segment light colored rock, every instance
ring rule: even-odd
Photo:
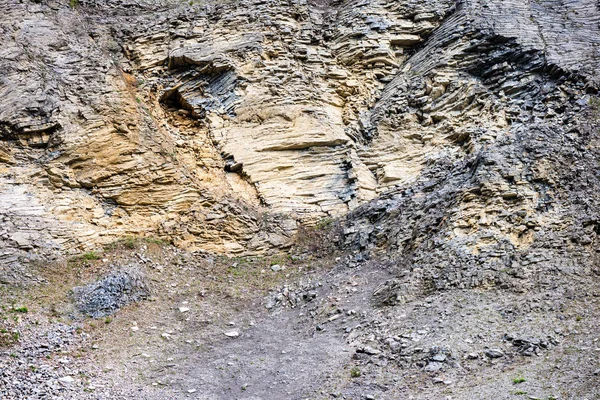
[[[75,380],[73,377],[69,376],[65,376],[60,378],[59,377],[58,381],[64,384],[71,384],[75,382]]]

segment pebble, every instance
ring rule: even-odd
[[[369,346],[365,346],[358,352],[362,352],[369,355],[377,355],[381,353],[381,351]]]
[[[65,384],[70,384],[74,382],[76,380],[73,377],[69,376],[65,376],[60,378],[59,377],[58,381]]]
[[[425,366],[424,371],[431,372],[435,372],[441,370],[443,367],[445,365],[439,362],[430,362]]]
[[[501,350],[497,349],[486,349],[484,352],[485,355],[490,358],[500,358],[504,356],[504,354]]]
[[[186,307],[179,307],[179,311],[182,313],[189,312],[190,310],[190,308]]]
[[[229,332],[224,332],[225,336],[232,338],[236,338],[239,337],[239,332],[237,331],[227,331]]]

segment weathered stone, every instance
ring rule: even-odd
[[[130,268],[118,270],[96,282],[86,286],[73,288],[73,295],[72,295],[79,311],[94,318],[104,317],[113,313],[118,309],[128,304],[138,302],[149,297],[150,293],[142,274],[130,267]]]

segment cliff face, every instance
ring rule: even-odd
[[[600,134],[600,2],[589,0],[243,0],[239,1],[123,0],[0,0],[0,334],[0,366],[0,397],[49,396],[92,398],[320,399],[326,397],[354,399],[513,399],[526,394],[533,399],[590,399],[600,393],[597,365],[600,257]],[[115,315],[98,322],[80,314]]]
[[[199,4],[174,2],[81,1],[71,7],[58,2],[5,2],[2,24],[2,95],[0,99],[0,203],[4,224],[1,238],[4,249],[3,264],[17,266],[20,249],[49,253],[90,249],[125,235],[159,236],[185,248],[231,253],[256,253],[289,246],[298,224],[350,213],[346,241],[362,248],[379,247],[434,260],[447,254],[468,264],[474,258],[486,265],[504,265],[529,248],[551,249],[567,258],[590,257],[597,230],[596,137],[597,133],[598,5],[591,1],[493,2],[465,1],[232,2]],[[472,282],[487,280],[484,272]],[[418,245],[436,250],[420,252]]]
[[[414,291],[497,286],[521,291],[552,287],[559,276],[573,278],[597,274],[599,221],[598,194],[598,75],[598,9],[590,3],[570,3],[534,2],[525,5],[506,2],[464,2],[406,63],[407,73],[399,75],[385,88],[372,113],[372,122],[381,134],[405,129],[407,116],[418,120],[433,137],[437,151],[425,151],[428,162],[416,181],[388,192],[370,205],[361,208],[348,217],[346,242],[359,249],[383,249],[404,268],[412,272],[406,279],[388,282],[380,300],[393,303],[413,297]]]

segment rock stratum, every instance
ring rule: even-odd
[[[289,314],[277,314],[286,327],[282,332],[271,319],[256,337],[284,345],[290,337],[313,351],[305,358],[335,369],[345,349],[322,325],[363,319],[358,326],[338,326],[348,344],[358,349],[352,359],[390,382],[366,384],[380,398],[442,398],[447,380],[435,378],[442,389],[423,392],[388,383],[413,378],[409,369],[460,376],[464,359],[480,361],[482,399],[494,393],[497,374],[506,371],[491,361],[514,356],[493,346],[499,337],[528,357],[560,344],[543,329],[558,324],[552,336],[568,331],[563,358],[535,365],[542,381],[561,368],[573,368],[539,390],[560,384],[567,398],[595,398],[600,389],[582,352],[597,347],[597,328],[574,329],[568,318],[597,318],[600,218],[600,2],[589,0],[313,0],[176,1],[172,0],[0,0],[0,244],[0,285],[12,285],[37,280],[31,266],[98,249],[128,237],[173,243],[169,262],[140,253],[126,262],[147,266],[157,282],[166,264],[188,275],[177,256],[213,275],[215,265],[209,255],[260,256],[285,253],[292,245],[324,237],[306,235],[306,226],[335,228],[326,235],[329,254],[301,254],[302,261],[336,256],[334,271],[323,275],[330,286],[327,293],[321,284],[286,285],[268,304],[271,311],[316,300],[310,312],[293,316],[302,326],[322,322],[306,337],[291,328]],[[215,379],[191,366],[209,361],[199,354],[179,371],[214,383],[208,398],[232,398]],[[257,398],[293,398],[290,390],[278,391],[256,382]],[[357,307],[330,312],[324,299],[344,297]],[[311,381],[320,377],[318,367],[309,380],[288,386],[315,398]],[[339,383],[329,374],[319,395],[335,392]],[[513,337],[502,329],[518,323],[532,328]],[[480,339],[489,345],[474,355],[464,346]],[[256,344],[242,337],[235,348],[244,354]],[[367,393],[349,385],[342,391],[351,398]],[[289,368],[305,373],[302,356]],[[465,382],[457,398],[471,398]],[[329,348],[314,337],[319,332],[331,342]],[[209,267],[189,254],[203,254]],[[215,354],[228,358],[226,349],[218,346]],[[401,372],[385,370],[392,360]],[[411,343],[423,340],[429,352]]]
[[[524,248],[537,245],[535,238],[559,229],[573,231],[574,244],[593,242],[597,229],[595,187],[598,45],[598,5],[590,1],[483,2],[479,1],[212,2],[199,4],[174,2],[83,1],[69,4],[33,2],[3,2],[6,16],[2,21],[1,200],[4,225],[1,237],[6,248],[72,251],[90,248],[125,235],[154,235],[188,248],[231,253],[255,253],[288,246],[299,223],[340,217],[381,196],[404,216],[417,206],[426,218],[436,219],[453,239],[478,246],[483,235],[487,246]],[[414,203],[400,205],[396,193]],[[591,210],[576,199],[583,195]],[[4,264],[18,256],[9,254]]]

